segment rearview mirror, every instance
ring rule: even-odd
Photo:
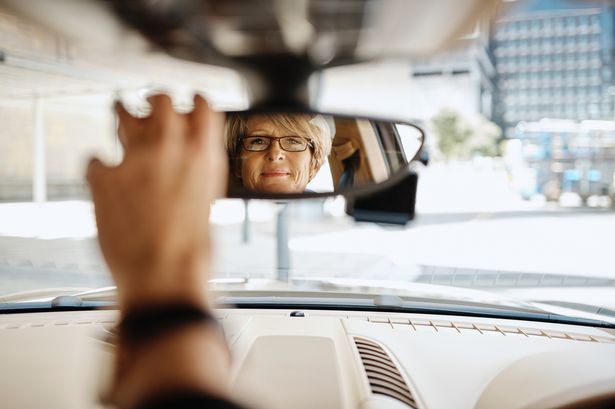
[[[417,126],[410,123],[346,116],[301,112],[268,112],[245,111],[227,113],[225,132],[225,143],[230,168],[228,197],[284,199],[295,197],[320,197],[340,194],[347,195],[367,194],[395,182],[406,174],[410,162],[415,159],[424,143],[424,132]]]

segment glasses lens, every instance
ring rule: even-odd
[[[251,151],[262,151],[267,149],[271,143],[271,139],[267,137],[248,137],[243,139],[243,145],[246,150]]]
[[[296,152],[305,150],[307,147],[307,142],[304,138],[291,136],[289,137],[284,137],[280,139],[281,148],[287,151]]]

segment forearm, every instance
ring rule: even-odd
[[[206,280],[210,275],[211,262],[210,251],[206,251],[196,257],[189,256],[177,261],[174,269],[169,266],[163,269],[155,268],[148,274],[138,274],[149,279],[139,285],[125,286],[122,295],[122,316],[119,331],[119,342],[116,357],[116,369],[114,393],[117,402],[123,408],[134,408],[161,395],[176,392],[200,392],[223,398],[227,396],[227,382],[230,359],[228,347],[211,310]]]
[[[211,275],[211,241],[209,235],[209,208],[214,200],[222,195],[226,186],[227,162],[222,143],[224,116],[211,110],[204,99],[195,95],[193,112],[181,114],[174,111],[171,99],[165,95],[156,95],[148,99],[152,107],[152,114],[143,118],[134,117],[118,102],[115,107],[118,117],[118,135],[124,149],[124,157],[118,166],[110,167],[95,158],[89,163],[87,174],[95,207],[99,244],[118,288],[118,301],[121,314],[116,372],[111,398],[123,408],[134,408],[159,394],[190,391],[225,397],[227,393],[226,381],[229,365],[229,352],[215,321],[205,312],[210,311],[206,286]],[[215,174],[220,176],[203,183],[203,175]]]

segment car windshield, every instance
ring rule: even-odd
[[[346,214],[344,197],[279,202],[262,200],[222,199],[214,204],[211,218],[215,240],[215,278],[217,288],[239,292],[251,290],[374,293],[412,296],[419,293],[441,300],[488,294],[493,299],[527,300],[562,305],[615,309],[615,272],[611,256],[615,218],[615,9],[609,2],[506,1],[498,12],[446,51],[426,58],[366,63],[329,69],[323,73],[316,103],[321,111],[410,119],[426,131],[425,144],[413,168],[419,176],[415,219],[405,226],[358,223]],[[0,30],[7,41],[1,52],[0,85],[0,299],[10,301],[86,291],[113,284],[98,248],[93,208],[84,178],[85,165],[92,154],[117,164],[122,155],[111,105],[118,97],[137,114],[147,113],[146,95],[161,90],[171,94],[178,110],[189,110],[193,92],[201,92],[220,110],[245,108],[248,100],[244,80],[231,70],[175,60],[158,53],[109,60],[73,50],[59,36],[9,14],[0,14]]]

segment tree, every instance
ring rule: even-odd
[[[474,128],[469,143],[470,155],[492,156],[491,157],[499,155],[499,142],[502,135],[502,131],[500,127],[491,121],[480,115],[478,122]]]
[[[460,149],[471,136],[472,132],[468,125],[464,122],[462,118],[456,111],[446,109],[441,111],[432,119],[432,123],[437,139],[437,144],[440,151],[447,160],[460,157],[461,155]]]
[[[437,145],[440,151],[447,160],[454,159],[468,159],[475,155],[488,156],[494,156],[498,154],[498,141],[502,134],[501,129],[494,123],[481,116],[472,124],[455,111],[446,108],[436,115],[432,120],[432,126],[436,135],[437,141]]]

